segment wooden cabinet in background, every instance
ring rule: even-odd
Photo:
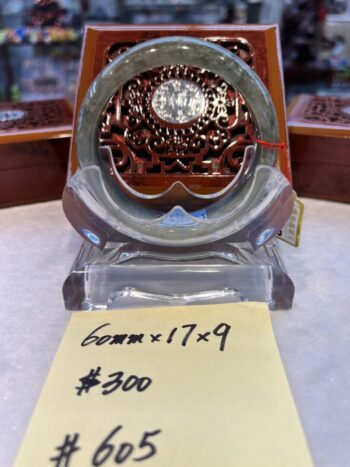
[[[333,96],[299,95],[294,98],[288,108],[288,126],[292,167],[293,185],[299,195],[344,202],[350,202],[350,98]]]
[[[65,184],[70,143],[72,119],[72,112],[68,103],[63,100],[11,103],[0,103],[0,207],[50,200],[60,198]]]

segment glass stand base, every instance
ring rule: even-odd
[[[103,310],[133,307],[146,307],[174,305],[221,303],[243,301],[256,301],[267,302],[271,310],[291,308],[294,294],[294,285],[287,274],[281,261],[276,243],[272,240],[262,247],[255,251],[247,244],[235,244],[220,242],[189,249],[177,250],[155,247],[138,242],[107,244],[102,251],[88,243],[83,243],[69,275],[63,284],[63,294],[66,308],[70,310]]]

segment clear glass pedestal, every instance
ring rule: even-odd
[[[102,250],[86,242],[83,243],[69,275],[63,284],[63,294],[66,308],[70,310],[103,310],[133,307],[147,307],[171,305],[222,303],[242,301],[256,301],[267,302],[271,310],[291,308],[294,294],[294,285],[285,270],[280,258],[275,240],[271,241],[254,251],[249,244],[235,244],[220,242],[184,249],[161,248],[136,242],[106,244]]]

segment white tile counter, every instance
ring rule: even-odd
[[[301,246],[297,249],[281,243],[283,258],[296,287],[296,293],[293,310],[271,312],[277,340],[306,435],[317,467],[350,467],[350,205],[305,199],[305,213]],[[0,465],[6,467],[12,464],[59,343],[69,319],[69,313],[64,309],[61,287],[80,245],[80,239],[65,219],[59,201],[0,210],[0,310],[1,316],[0,369],[0,418],[1,422]]]

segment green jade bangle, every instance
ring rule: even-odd
[[[157,67],[173,65],[187,65],[204,69],[221,77],[242,95],[250,112],[256,138],[277,144],[279,136],[276,113],[269,93],[259,77],[239,58],[222,47],[207,41],[182,36],[156,39],[132,47],[104,68],[92,84],[83,101],[77,127],[77,152],[80,169],[71,179],[66,189],[63,202],[66,214],[73,225],[85,238],[102,247],[106,241],[118,241],[118,235],[157,245],[172,247],[185,247],[204,244],[223,239],[238,242],[248,241],[256,248],[262,245],[282,227],[290,215],[293,207],[293,190],[283,175],[275,167],[277,149],[257,144],[246,149],[245,157],[249,159],[243,171],[237,175],[233,189],[228,189],[220,199],[207,206],[203,216],[188,212],[180,204],[165,212],[143,206],[126,194],[110,175],[102,162],[98,147],[98,133],[101,123],[101,115],[112,96],[127,82],[138,74]],[[94,219],[88,230],[93,237],[86,234],[87,229],[83,227],[84,219]],[[78,216],[76,210],[82,211]]]

